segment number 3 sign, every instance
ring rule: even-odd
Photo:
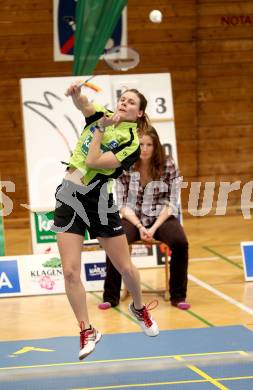
[[[149,114],[152,120],[161,119],[173,120],[173,111],[172,102],[168,97],[168,92],[165,96],[160,92],[156,92],[158,93],[152,93],[152,94],[149,99]]]

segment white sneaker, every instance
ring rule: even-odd
[[[132,302],[130,305],[129,303],[129,310],[132,315],[136,319],[137,319],[139,324],[143,331],[147,336],[153,337],[158,335],[159,333],[159,329],[157,324],[155,320],[153,319],[148,310],[148,307],[144,305],[142,309],[140,310],[136,310]]]
[[[81,330],[80,335],[80,345],[79,360],[81,360],[94,351],[96,343],[100,340],[102,336],[100,332],[99,332],[94,328],[90,328],[92,329]]]

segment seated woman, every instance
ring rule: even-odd
[[[166,243],[172,251],[170,265],[170,276],[169,287],[171,304],[182,310],[189,310],[190,304],[186,302],[187,286],[188,254],[188,242],[184,230],[177,218],[178,210],[178,196],[180,179],[178,171],[172,158],[165,156],[164,149],[160,142],[159,137],[156,131],[152,126],[142,132],[140,140],[141,154],[139,160],[131,167],[129,171],[125,172],[117,179],[116,186],[116,192],[122,218],[122,225],[125,231],[129,245],[140,238],[148,243],[150,240],[155,239]],[[97,306],[101,309],[106,309],[117,306],[119,303],[122,277],[112,264],[107,256],[107,273],[104,284],[103,302]]]

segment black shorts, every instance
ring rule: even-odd
[[[124,234],[124,232],[119,214],[116,206],[114,203],[112,194],[108,194],[106,182],[103,186],[79,186],[68,180],[64,179],[61,185],[57,187],[55,197],[57,201],[54,216],[54,223],[50,230],[57,232],[68,232],[78,234],[84,236],[86,228],[88,230],[91,238],[104,237],[111,237]]]

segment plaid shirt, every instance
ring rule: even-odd
[[[173,215],[177,216],[179,207],[178,200],[180,185],[182,180],[176,167],[173,159],[168,158],[161,176],[159,180],[149,182],[145,187],[142,187],[140,180],[140,172],[134,171],[132,166],[128,171],[124,171],[122,175],[116,180],[116,186],[117,204],[119,208],[126,207],[133,210],[144,226],[148,226],[152,225],[161,212],[165,205],[171,207]]]

